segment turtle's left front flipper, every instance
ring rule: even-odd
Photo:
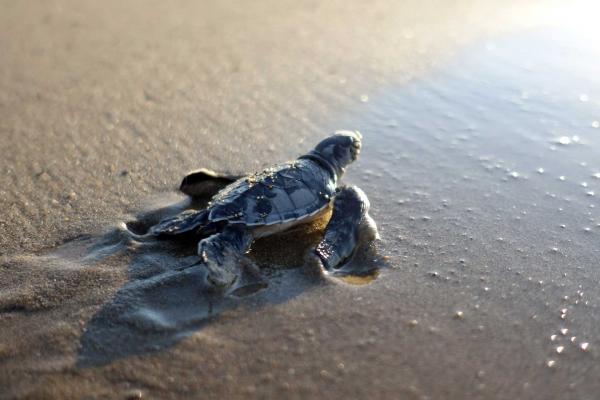
[[[219,173],[205,168],[189,172],[183,179],[180,185],[180,191],[192,197],[210,197],[226,186],[242,177],[241,175],[235,175],[223,173]]]
[[[327,271],[334,272],[344,265],[351,257],[357,248],[362,244],[371,242],[379,237],[375,222],[368,213],[370,205],[368,198],[360,188],[353,186],[340,188],[334,199],[332,216],[325,230],[324,236],[314,251]]]

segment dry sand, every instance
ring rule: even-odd
[[[598,171],[600,86],[593,76],[594,58],[554,32],[539,28],[537,15],[523,2],[353,2],[148,2],[4,1],[0,19],[0,398],[223,398],[592,399],[600,392],[598,287]],[[376,280],[365,286],[316,281],[299,266],[303,252],[315,238],[314,232],[257,244],[257,259],[268,273],[270,288],[241,300],[213,298],[201,290],[202,271],[173,275],[170,269],[186,263],[194,246],[142,248],[125,244],[112,228],[143,210],[155,209],[182,199],[174,192],[183,173],[199,166],[236,172],[253,170],[299,156],[330,131],[341,128],[362,130],[365,150],[346,178],[369,195],[383,238],[377,250],[387,263]]]

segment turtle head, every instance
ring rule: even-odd
[[[321,158],[332,166],[338,178],[341,178],[345,170],[345,167],[357,159],[360,152],[362,135],[357,131],[338,131],[331,136],[321,141],[311,153]]]

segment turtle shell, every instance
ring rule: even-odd
[[[316,162],[306,159],[301,159],[290,163],[270,168],[262,172],[239,179],[222,190],[213,197],[208,210],[208,220],[213,222],[226,220],[230,223],[250,226],[273,225],[308,218],[326,207],[334,193],[336,185],[335,180],[328,171],[319,166]]]

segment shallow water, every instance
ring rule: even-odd
[[[499,323],[513,332],[513,340],[522,340],[536,356],[527,361],[536,372],[524,373],[517,385],[529,390],[533,381],[550,373],[543,370],[561,369],[561,375],[547,375],[559,387],[568,387],[576,393],[591,393],[590,388],[597,387],[598,301],[600,294],[598,287],[600,251],[600,202],[600,82],[593,72],[598,66],[598,52],[577,41],[568,31],[547,29],[515,34],[480,43],[460,53],[454,60],[425,78],[369,95],[369,101],[347,121],[365,133],[365,150],[358,166],[349,173],[349,179],[359,182],[374,204],[374,216],[380,223],[385,251],[394,267],[377,282],[393,291],[410,281],[424,301],[447,305],[441,317],[466,320],[475,336],[492,341],[510,340],[486,331]],[[431,315],[431,308],[420,311],[423,316]]]

